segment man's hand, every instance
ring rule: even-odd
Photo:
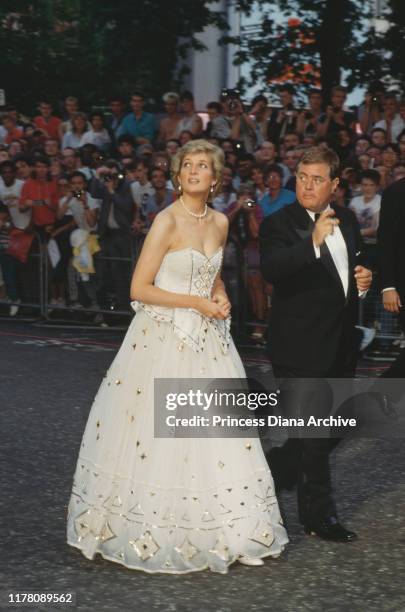
[[[359,265],[354,268],[354,275],[356,280],[357,288],[359,292],[367,291],[370,287],[372,282],[372,271],[362,266]]]
[[[334,218],[336,212],[332,209],[323,211],[320,216],[315,225],[312,235],[315,246],[320,247],[324,242],[326,237],[334,233],[334,227],[340,223],[338,219]]]
[[[399,313],[400,308],[402,308],[402,304],[398,292],[394,289],[390,290],[384,291],[382,295],[383,299],[383,305],[385,310],[389,312],[395,313]]]

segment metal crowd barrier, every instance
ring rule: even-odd
[[[13,257],[14,268],[13,275],[17,291],[17,300],[6,299],[7,289],[7,275],[2,270],[2,276],[3,280],[2,289],[3,294],[0,298],[0,311],[3,316],[10,316],[9,313],[12,306],[18,308],[18,317],[21,321],[22,315],[26,319],[30,320],[43,316],[45,311],[44,276],[45,272],[44,267],[44,253],[43,246],[39,233],[33,232],[33,241],[25,263]]]
[[[359,324],[365,327],[376,329],[376,339],[390,342],[394,340],[398,340],[401,336],[401,331],[397,316],[384,310],[378,276],[378,272],[374,271],[372,286],[364,299],[360,300],[359,305]]]
[[[77,274],[69,264],[67,268],[65,282],[69,299],[66,304],[51,304],[51,287],[53,271],[46,245],[35,232],[27,263],[16,262],[17,276],[18,302],[7,301],[0,297],[0,312],[7,317],[6,309],[13,305],[19,306],[18,319],[27,314],[43,323],[70,327],[74,325],[97,327],[100,322],[100,315],[115,327],[117,319],[133,316],[128,297],[124,300],[125,306],[120,308],[106,299],[95,308],[86,304],[87,297],[81,282],[77,282]],[[224,252],[222,275],[232,304],[232,316],[233,332],[240,341],[248,340],[251,331],[256,328],[263,330],[264,341],[267,324],[256,320],[249,305],[249,278],[251,274],[260,273],[258,263],[250,263],[246,251],[230,237]],[[383,310],[377,275],[375,275],[373,284],[365,300],[360,301],[359,312],[359,324],[376,329],[376,338],[390,342],[401,338],[401,331],[396,316]],[[131,276],[140,253],[145,236],[141,235],[131,241],[131,258],[116,258],[108,257],[100,253],[95,256],[97,275],[103,270],[94,287],[99,292],[105,280],[104,272],[111,263],[116,271],[122,268],[120,288],[123,294],[128,295]],[[271,306],[271,296],[265,291],[264,299],[267,303],[267,311]],[[257,345],[263,344],[260,340]]]

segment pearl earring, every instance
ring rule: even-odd
[[[214,185],[211,185],[210,192],[211,193],[215,192],[214,191]]]

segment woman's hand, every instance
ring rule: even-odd
[[[196,308],[202,315],[209,318],[213,318],[223,320],[229,316],[230,308],[221,305],[217,303],[212,300],[205,298],[199,298]]]
[[[231,304],[226,293],[222,291],[217,291],[219,292],[215,292],[212,296],[212,301],[216,303],[230,313],[231,309]]]

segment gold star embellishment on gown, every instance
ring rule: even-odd
[[[106,522],[101,532],[99,539],[103,542],[105,542],[114,538],[117,537],[115,533],[112,530],[108,522]]]
[[[130,540],[130,544],[134,549],[137,554],[141,560],[145,561],[153,556],[161,549],[157,543],[153,538],[149,530],[144,533],[136,540]]]
[[[226,542],[226,540],[223,534],[221,534],[217,540],[213,549],[210,549],[209,552],[216,555],[217,556],[222,560],[226,562],[228,561],[230,557],[229,552],[229,548]]]
[[[266,546],[266,547],[270,547],[274,540],[274,534],[271,525],[263,521],[259,521],[253,533],[249,536],[249,540],[250,539]]]
[[[136,503],[132,508],[128,510],[129,513],[138,516],[144,516],[144,513],[139,503]]]
[[[90,533],[90,527],[86,519],[90,513],[90,510],[87,510],[82,513],[75,519],[74,524],[75,530],[78,537],[79,541],[85,537]]]
[[[180,547],[175,547],[175,551],[179,553],[183,558],[184,560],[189,561],[197,554],[197,553],[201,551],[189,541],[188,537],[186,537],[184,541]]]

